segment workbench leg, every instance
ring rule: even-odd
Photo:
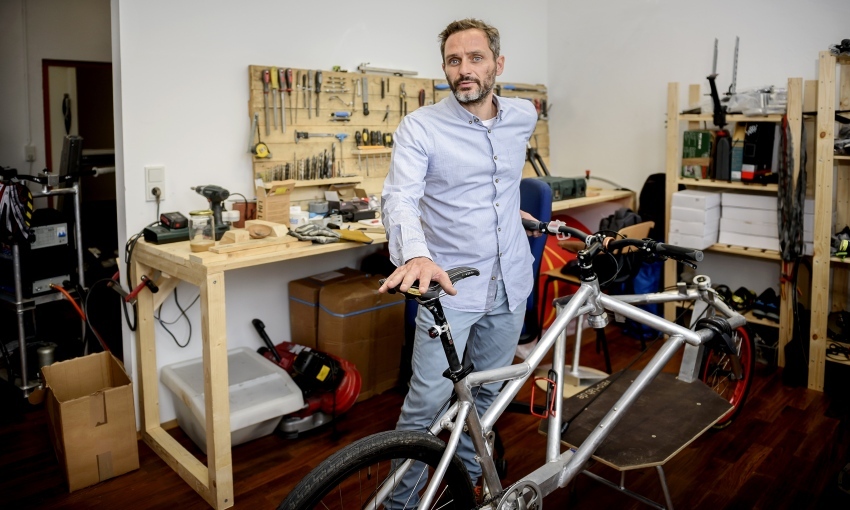
[[[145,289],[137,296],[137,333],[136,338],[139,402],[139,413],[143,433],[160,427],[160,421],[158,395],[159,386],[156,357],[156,345],[153,298],[153,294]],[[142,275],[150,273],[150,267],[134,262],[131,277],[131,282],[139,282]]]
[[[233,506],[233,486],[230,421],[227,348],[225,310],[225,289],[223,273],[207,274],[206,280],[200,287],[201,325],[202,329],[207,445],[207,450],[209,477],[209,488],[215,509],[223,509]]]

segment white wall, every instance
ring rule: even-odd
[[[45,168],[44,121],[42,86],[42,59],[109,62],[111,58],[109,0],[76,0],[72,2],[57,0],[4,0],[0,5],[0,99],[0,165],[15,167],[23,173],[37,173]],[[36,145],[37,160],[31,164],[25,161],[24,146],[29,143]]]
[[[718,87],[724,92],[730,83],[735,36],[740,36],[737,82],[739,90],[767,85],[786,86],[788,76],[816,80],[818,52],[848,36],[847,28],[850,21],[850,3],[845,0],[817,0],[804,2],[789,0],[712,1],[676,0],[616,0],[603,2],[549,1],[548,30],[548,73],[549,99],[553,107],[550,118],[551,171],[558,175],[582,175],[585,169],[638,191],[649,174],[665,171],[665,125],[667,82],[680,82],[680,104],[686,104],[687,84],[700,83],[708,91],[707,75],[711,72],[714,38],[719,38]],[[698,268],[728,285],[734,273],[735,287],[743,285],[759,291],[771,285],[778,288],[778,264],[712,254]]]
[[[143,200],[144,165],[161,164],[166,166],[165,211],[198,209],[206,202],[188,187],[212,183],[251,196],[251,161],[245,147],[249,128],[247,70],[250,64],[329,70],[335,64],[354,72],[358,64],[367,60],[372,66],[416,70],[420,77],[442,77],[437,34],[452,20],[470,16],[482,18],[500,29],[506,64],[503,80],[545,84],[547,73],[545,0],[518,3],[475,0],[459,4],[446,0],[417,3],[382,1],[357,2],[328,0],[319,3],[261,0],[243,1],[113,1],[115,25],[121,43],[113,58],[121,70],[115,110],[121,118],[121,163],[123,170],[123,227],[131,234],[155,219],[155,205]],[[352,252],[233,272],[227,275],[227,346],[261,346],[250,322],[253,317],[262,318],[274,340],[287,339],[289,325],[286,284],[289,280],[346,265],[356,266],[365,249]],[[157,349],[161,365],[201,355],[196,305],[192,314],[194,323],[192,344],[180,351],[158,325]],[[168,391],[161,388],[162,421],[173,419]],[[184,285],[178,289],[184,306],[197,294],[197,289]],[[125,335],[125,359],[135,358],[132,334]],[[168,320],[180,313],[169,302],[162,315]],[[174,331],[182,341],[187,330],[180,324]]]

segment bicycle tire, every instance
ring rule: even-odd
[[[431,473],[438,464],[446,446],[443,441],[427,433],[410,431],[389,431],[372,435],[353,443],[332,455],[310,472],[278,506],[278,510],[307,510],[315,508],[348,508],[342,497],[353,499],[350,508],[360,509],[367,503],[374,491],[367,489],[368,494],[364,494],[362,481],[361,470],[378,464],[374,481],[370,470],[366,476],[370,486],[377,485],[382,472],[389,474],[389,463],[395,459],[413,459],[424,462]],[[455,454],[443,479],[445,492],[438,492],[441,496],[435,503],[435,507],[468,510],[476,506],[474,490],[467,471],[462,461]],[[324,501],[329,495],[333,502]]]
[[[733,333],[738,349],[742,370],[742,380],[734,380],[730,355],[715,349],[706,349],[701,363],[700,378],[704,383],[725,399],[734,407],[713,425],[713,429],[722,429],[728,427],[736,417],[740,414],[750,390],[755,369],[755,344],[745,327],[737,328]]]

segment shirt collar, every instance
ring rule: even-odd
[[[447,97],[450,108],[460,119],[473,123],[477,117],[472,114],[461,105],[452,92]],[[497,110],[497,116],[500,122],[503,116],[504,110],[500,102],[500,98],[494,93],[492,97]]]

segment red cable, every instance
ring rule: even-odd
[[[51,283],[49,287],[59,292],[64,296],[66,300],[70,302],[78,313],[84,322],[92,331],[105,352],[111,352],[109,348],[95,328],[88,321],[85,314],[76,301],[63,287]]]

